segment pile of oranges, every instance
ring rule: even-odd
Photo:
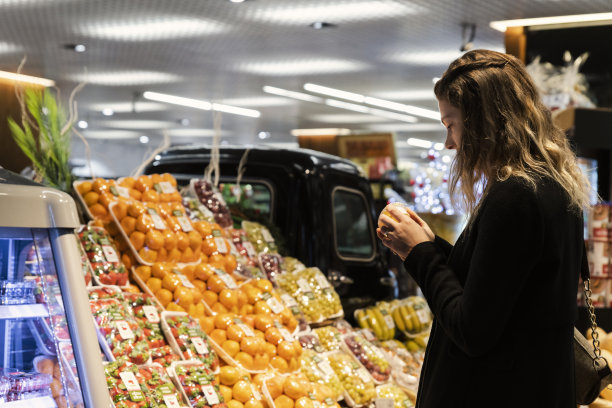
[[[267,406],[262,394],[260,375],[256,375],[253,379],[247,371],[230,365],[226,365],[221,367],[218,375],[220,392],[228,408],[263,408]]]
[[[265,378],[263,386],[275,406],[270,408],[315,408],[315,400],[319,406],[334,408],[340,408],[339,404],[332,398],[332,390],[324,384],[312,383],[302,374],[292,374],[284,376],[282,375],[277,375]]]

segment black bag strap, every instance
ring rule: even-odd
[[[584,242],[583,247],[582,261],[581,274],[582,280],[585,281],[589,279],[590,277],[590,273],[588,263],[587,253],[586,242]]]

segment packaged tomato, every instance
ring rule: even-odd
[[[164,367],[169,367],[173,362],[181,360],[181,357],[168,345],[160,347],[151,350],[151,357],[152,363],[156,363],[161,365]]]
[[[117,250],[112,242],[111,238],[104,228],[92,226],[83,226],[78,233],[79,239],[83,249],[87,255],[94,279],[97,285],[112,285],[125,286],[128,282],[128,276],[127,271],[120,259]]]
[[[140,373],[137,366],[131,363],[126,358],[120,358],[116,361],[105,364],[105,374],[110,396],[116,408],[135,408],[139,407],[146,408],[151,407],[150,398],[147,397],[145,380]]]
[[[144,381],[141,385],[141,388],[144,388],[151,407],[156,407],[177,408],[180,406],[179,402],[181,399],[179,390],[177,390],[165,370],[161,365],[153,363],[147,365],[139,366],[138,372]]]
[[[185,359],[193,359],[201,361],[206,367],[213,371],[218,369],[219,365],[218,357],[212,347],[205,332],[201,329],[197,320],[182,312],[162,312],[162,327],[169,339],[173,348]]]
[[[219,384],[213,372],[203,364],[195,362],[177,362],[172,365],[170,372],[179,386],[183,395],[189,402],[192,407],[197,408],[228,408],[220,391]]]

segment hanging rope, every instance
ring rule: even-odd
[[[149,163],[153,161],[158,154],[170,147],[171,144],[169,135],[167,129],[163,129],[163,140],[160,146],[151,153],[148,158],[143,161],[130,175],[131,177],[135,177],[139,176],[143,173],[144,169]]]
[[[236,184],[234,196],[235,196],[238,202],[240,202],[242,193],[240,186],[241,181],[245,171],[246,171],[246,164],[249,153],[252,148],[246,148],[246,149],[242,156],[238,166]]]
[[[204,172],[204,180],[210,183],[217,188],[218,184],[220,175],[220,168],[219,164],[220,156],[219,151],[221,135],[222,112],[213,111],[213,120],[214,128],[213,141],[210,152],[210,161]],[[214,183],[212,180],[212,174],[214,171]]]

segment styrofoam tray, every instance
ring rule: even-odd
[[[91,267],[91,262],[84,247],[78,234],[82,229],[84,227],[102,231],[110,237],[110,234],[103,228],[97,226],[89,225],[83,226],[77,231],[76,236],[78,242],[86,258],[93,284],[94,282],[96,286],[118,286],[116,285],[109,285],[101,283],[98,277],[95,273],[92,266]],[[112,247],[115,251],[119,257],[120,255],[113,242],[111,242]],[[129,288],[129,278],[127,284],[123,286],[118,287],[125,288]],[[123,264],[120,258],[119,263]],[[127,269],[125,273],[128,273]],[[88,285],[89,287],[93,285]],[[125,265],[122,266],[125,268]]]
[[[357,362],[370,376],[375,385],[380,385],[385,384],[392,380],[391,366],[389,364],[389,374],[387,379],[383,381],[377,380],[373,377],[369,371],[361,361],[354,354],[347,345],[345,341],[346,338],[352,336],[362,336],[357,333],[349,333],[341,336],[341,342],[340,349],[353,358],[353,360]],[[385,361],[387,361],[384,355],[380,352],[380,358]],[[375,346],[372,344],[373,348]],[[376,351],[376,349],[373,350]]]

